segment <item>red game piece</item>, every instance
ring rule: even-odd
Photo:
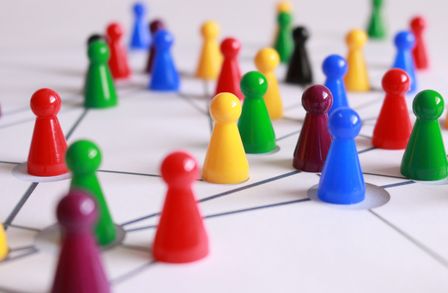
[[[95,202],[92,197],[81,191],[72,191],[60,201],[57,208],[57,217],[62,229],[61,249],[51,292],[54,293],[103,293],[110,292],[110,287],[102,266],[99,252],[92,234],[92,227],[96,220],[97,216],[97,212]]]
[[[425,41],[423,35],[423,33],[426,28],[426,22],[424,18],[419,16],[413,17],[410,24],[412,32],[415,37],[415,45],[413,49],[413,57],[416,68],[420,70],[426,69],[429,67],[429,63],[426,48]]]
[[[164,180],[168,184],[168,189],[152,249],[154,259],[158,261],[173,263],[183,263],[195,261],[205,257],[208,253],[208,239],[203,222],[192,188],[192,183],[199,178],[199,174],[198,165],[195,159],[187,153],[180,151],[172,153],[165,158],[161,166],[161,173]]]
[[[322,85],[313,85],[306,89],[302,96],[302,104],[307,112],[297,144],[294,153],[293,165],[296,169],[309,172],[318,172],[322,171],[331,143],[331,138],[328,127],[328,112],[332,104],[333,97],[329,89]]]
[[[54,176],[63,174],[67,172],[65,161],[65,154],[67,146],[65,138],[57,117],[57,115],[61,107],[61,99],[58,93],[48,88],[44,88],[35,92],[31,98],[30,106],[33,112],[36,116],[35,125],[28,157],[27,165],[28,173],[35,176]]]
[[[377,148],[388,149],[404,149],[407,145],[412,129],[412,127],[406,103],[405,96],[409,89],[410,85],[410,79],[407,73],[400,69],[391,69],[383,76],[382,85],[386,95],[377,121],[374,129],[372,141],[373,146]]]
[[[151,22],[150,21],[149,29],[151,33],[152,38],[153,40],[155,35],[160,29],[164,29],[166,27],[165,26],[161,19],[157,19]],[[149,49],[146,67],[145,70],[146,73],[151,73],[152,69],[152,66],[155,54],[155,47],[154,42],[152,42]]]
[[[238,60],[238,55],[241,46],[239,40],[232,38],[227,38],[222,41],[221,46],[221,51],[224,57],[220,73],[218,78],[216,91],[215,95],[222,92],[228,92],[232,93],[238,97],[242,101],[244,97],[240,89],[241,72]]]
[[[112,75],[114,79],[123,79],[128,78],[131,74],[130,68],[128,64],[127,55],[125,47],[121,44],[121,39],[123,35],[123,30],[119,23],[111,23],[107,28],[106,32],[108,45],[110,50],[109,67]]]

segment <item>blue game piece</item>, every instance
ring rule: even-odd
[[[393,68],[398,68],[403,70],[407,72],[410,78],[411,83],[410,87],[409,92],[415,92],[417,89],[417,83],[415,71],[415,67],[412,54],[412,50],[415,45],[415,37],[411,32],[407,31],[399,31],[396,35],[394,40],[397,52],[393,66]]]
[[[337,204],[352,204],[360,202],[365,199],[365,185],[354,138],[358,135],[361,128],[361,120],[358,114],[353,110],[346,107],[342,107],[334,110],[329,119],[329,128],[333,138],[320,179],[317,192],[318,197],[322,201]]]
[[[178,91],[180,86],[180,79],[179,74],[176,68],[170,49],[173,44],[174,40],[173,36],[165,29],[161,29],[156,33],[154,37],[155,53],[154,61],[152,69],[152,73],[150,82],[149,89],[153,90],[164,91]]]
[[[330,90],[333,96],[333,103],[329,111],[329,115],[331,115],[335,109],[342,107],[349,107],[343,78],[347,72],[347,68],[348,69],[346,60],[342,57],[338,55],[334,54],[335,55],[330,55],[323,61],[322,67],[323,71],[326,76],[325,86]]]
[[[145,20],[146,13],[146,9],[144,4],[140,2],[136,2],[133,7],[134,17],[134,22],[130,45],[130,49],[137,50],[141,50],[145,49],[145,50],[149,48],[151,42],[151,38],[149,30]]]

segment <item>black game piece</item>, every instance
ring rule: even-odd
[[[286,77],[286,83],[302,85],[307,85],[313,83],[312,71],[308,55],[306,48],[306,43],[309,37],[309,33],[307,29],[302,26],[297,26],[293,31],[293,37],[295,45],[293,53],[290,59]]]

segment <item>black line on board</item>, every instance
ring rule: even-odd
[[[17,204],[14,208],[12,212],[10,214],[6,219],[4,223],[4,226],[5,230],[7,229],[9,225],[10,225],[21,209],[33,192],[38,185],[40,183],[34,182],[28,187],[28,188]]]
[[[416,182],[412,180],[409,180],[405,181],[397,183],[390,184],[381,186],[381,187],[385,189],[395,187],[407,185],[416,183]]]
[[[358,154],[360,154],[368,152],[377,149],[375,147],[372,147],[358,151]]]
[[[69,139],[79,125],[88,113],[88,109],[84,109],[82,113],[78,118],[70,129],[67,133],[66,135],[66,139]]]
[[[24,246],[12,248],[9,249],[10,254],[11,252],[15,252],[25,250],[35,250],[37,249],[33,246],[35,245],[26,245],[28,246]]]
[[[25,257],[35,254],[40,251],[38,249],[34,248],[35,249],[30,249],[30,250],[22,254],[11,257],[7,257],[2,263],[9,262],[24,258]]]
[[[363,174],[367,175],[371,175],[375,176],[384,177],[398,179],[406,179],[405,177],[395,176],[394,175],[380,174],[368,172],[363,172]]]
[[[147,177],[156,177],[160,178],[162,176],[158,174],[141,173],[137,172],[120,171],[112,170],[107,170],[101,169],[97,172],[107,173],[119,174],[128,175],[146,176]]]
[[[18,162],[4,161],[0,161],[0,164],[6,164],[15,165],[22,164]]]
[[[207,111],[206,111],[198,106],[194,101],[192,101],[189,96],[183,93],[177,93],[177,96],[184,100],[194,108],[202,114],[207,115]]]
[[[0,287],[0,292],[7,293],[31,293],[26,291],[21,291],[15,290],[1,286]]]
[[[26,230],[34,232],[41,232],[42,230],[37,228],[26,226],[14,224],[11,224],[8,226],[14,228],[19,229]]]
[[[110,284],[113,285],[119,284],[120,283],[124,281],[129,279],[138,274],[144,270],[156,264],[156,261],[152,260],[151,261],[140,266],[136,268],[131,271],[126,273],[111,280],[110,279]]]
[[[277,142],[284,139],[288,138],[299,133],[300,131],[301,130],[298,130],[294,131],[290,133],[284,135],[277,138],[276,139]]]

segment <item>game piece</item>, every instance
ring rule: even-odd
[[[103,35],[95,33],[95,34],[90,35],[88,38],[87,42],[87,46],[88,46],[93,42],[98,40],[102,40],[105,41],[105,39]]]
[[[384,39],[386,36],[386,29],[383,17],[382,9],[383,7],[383,0],[372,0],[372,8],[371,17],[369,21],[368,28],[367,30],[369,38],[376,39]]]
[[[448,176],[446,153],[438,119],[442,114],[444,110],[444,99],[439,93],[433,90],[424,90],[417,94],[413,101],[413,111],[417,118],[414,125],[411,135],[401,162],[401,174],[410,179],[425,181],[441,180]]]
[[[150,46],[151,38],[149,32],[147,28],[145,19],[146,13],[146,8],[144,4],[140,2],[138,2],[133,5],[134,20],[133,29],[131,36],[130,48],[137,50],[146,49]]]
[[[333,99],[332,105],[329,111],[329,115],[336,109],[340,107],[347,107],[349,106],[344,83],[344,77],[347,72],[347,64],[346,60],[342,57],[338,55],[329,55],[324,61],[322,67],[324,73],[326,77],[325,86],[331,91]]]
[[[423,35],[426,28],[426,21],[422,16],[417,16],[412,19],[410,25],[413,34],[415,38],[415,45],[412,52],[413,54],[413,58],[416,69],[421,70],[427,69],[429,66],[428,56],[427,54],[425,42]]]
[[[97,212],[94,200],[88,195],[82,191],[74,190],[62,198],[57,207],[57,217],[59,224],[62,228],[61,247],[51,293],[103,293],[110,292],[110,286],[103,268],[101,260],[100,253],[92,235],[92,227],[97,217]]]
[[[410,83],[410,79],[406,72],[400,69],[391,69],[383,76],[382,85],[386,95],[378,118],[373,132],[372,145],[377,148],[386,149],[402,149],[406,148],[412,128],[407,106],[405,96],[409,89]]]
[[[146,73],[151,73],[154,60],[155,52],[156,51],[154,42],[152,42],[149,49],[148,54],[145,70]],[[161,20],[157,19],[149,23],[149,29],[151,33],[152,38],[154,38],[155,34],[161,29],[165,29],[165,26]]]
[[[319,199],[325,202],[344,205],[358,203],[365,199],[365,186],[364,179],[357,152],[355,138],[358,135],[361,128],[361,120],[358,114],[353,110],[349,108],[338,108],[329,116],[329,128],[333,139],[324,166],[320,179],[317,192]]]
[[[163,161],[161,167],[161,174],[163,179],[167,185],[167,191],[164,203],[152,248],[153,256],[156,261],[171,263],[184,263],[196,261],[207,256],[209,251],[208,237],[204,226],[202,217],[192,189],[192,184],[199,178],[199,170],[197,161],[188,153],[181,151],[170,153]]]
[[[244,97],[240,89],[241,72],[240,67],[238,60],[238,55],[241,47],[240,43],[237,39],[231,38],[227,38],[222,41],[220,49],[224,57],[217,83],[216,90],[216,94],[223,92],[227,92],[231,93],[235,95],[242,101]]]
[[[417,88],[417,83],[414,64],[412,55],[411,51],[415,45],[415,40],[414,36],[411,32],[405,31],[401,31],[396,34],[394,41],[397,51],[394,63],[392,68],[398,68],[402,69],[407,72],[410,78],[410,87],[409,92],[415,92]]]
[[[367,40],[367,36],[365,32],[359,29],[354,29],[347,34],[346,38],[346,42],[349,50],[347,58],[348,68],[347,74],[345,76],[345,86],[348,91],[359,92],[365,92],[370,90],[370,84],[368,75],[366,62],[364,57],[363,48]]]
[[[101,187],[98,179],[96,173],[101,163],[102,158],[100,149],[93,142],[86,140],[78,140],[70,145],[67,151],[66,158],[67,164],[72,173],[71,189],[80,189],[89,192],[96,200],[98,207],[98,222],[97,220],[95,231],[98,244],[102,246],[106,246],[112,243],[116,238],[116,229],[114,224]]]
[[[238,98],[234,94],[228,93],[220,93],[211,100],[210,107],[210,115],[214,121],[214,125],[203,167],[203,178],[206,182],[225,184],[234,184],[246,181],[249,177],[249,167],[239,131],[237,126],[237,122],[241,114],[241,104]]]
[[[201,33],[203,40],[203,44],[196,71],[196,76],[204,80],[214,80],[218,77],[222,62],[222,57],[217,39],[219,32],[219,27],[217,23],[213,21],[206,21],[201,27]]]
[[[43,88],[37,91],[32,95],[30,103],[31,108],[36,117],[32,139],[27,162],[27,170],[30,175],[39,176],[55,176],[67,173],[67,169],[64,158],[67,146],[65,138],[57,117],[59,111],[62,103],[59,94],[51,89]]]
[[[329,89],[321,85],[313,85],[306,89],[302,96],[302,105],[307,112],[294,153],[293,165],[296,169],[308,172],[321,172],[329,149],[331,144],[331,137],[328,128],[328,112],[332,104],[332,95]]]
[[[264,96],[264,100],[269,113],[270,118],[273,120],[279,119],[283,117],[283,106],[275,70],[279,64],[280,60],[277,51],[271,48],[265,48],[258,51],[255,58],[255,64],[258,70],[263,73],[267,80],[268,87],[267,91]]]
[[[161,29],[155,34],[154,38],[155,50],[154,63],[152,69],[152,74],[150,80],[149,89],[159,91],[172,91],[177,92],[180,87],[180,77],[173,59],[171,52],[171,48],[174,42],[174,38],[167,30]]]
[[[8,245],[7,237],[6,232],[4,228],[3,224],[0,223],[0,262],[4,260],[8,255],[9,250]]]
[[[275,134],[263,97],[267,90],[268,86],[266,78],[260,72],[252,71],[245,74],[241,81],[241,89],[245,97],[242,109],[242,113],[238,123],[238,127],[244,147],[246,153],[265,153],[272,152],[276,147]]]
[[[294,46],[294,50],[289,62],[285,81],[290,84],[307,85],[312,83],[313,81],[312,71],[306,47],[306,43],[309,38],[309,32],[304,26],[300,26],[295,28],[293,32]]]
[[[102,40],[98,40],[91,43],[88,47],[89,66],[86,77],[85,86],[85,97],[84,106],[87,108],[97,108],[99,109],[113,107],[119,104],[114,82],[107,63],[110,57],[109,49],[106,43]]]
[[[117,23],[111,23],[107,28],[106,32],[107,36],[107,40],[110,52],[110,57],[108,62],[111,73],[114,79],[123,79],[127,78],[131,75],[131,71],[128,63],[126,50],[121,43],[121,39],[123,35],[123,31],[121,26]]]
[[[281,62],[287,64],[289,61],[294,49],[294,42],[291,34],[292,16],[289,12],[281,12],[278,14],[277,21],[278,28],[277,33],[277,37],[275,41],[274,47],[278,53],[280,57]]]

